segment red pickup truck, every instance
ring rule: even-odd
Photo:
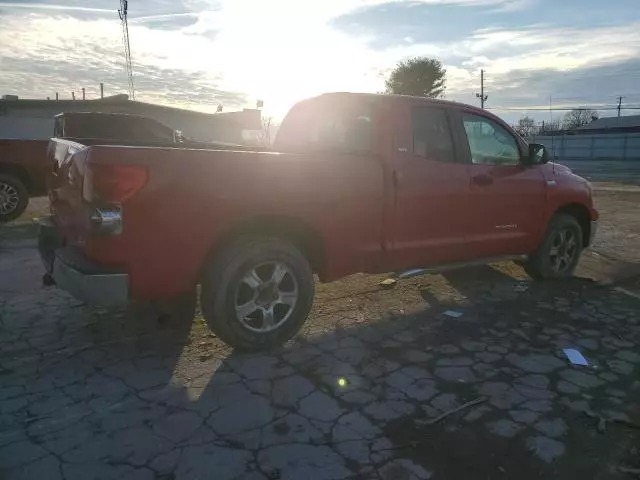
[[[201,309],[212,330],[232,346],[254,349],[271,347],[292,338],[306,319],[314,297],[314,272],[324,283],[358,272],[387,272],[419,267],[447,268],[508,258],[521,258],[528,273],[534,278],[565,278],[571,276],[582,250],[592,242],[597,218],[589,182],[558,165],[549,164],[543,145],[527,144],[506,123],[488,112],[464,104],[424,98],[370,94],[332,93],[305,100],[295,105],[284,120],[271,152],[113,145],[86,145],[53,138],[49,147],[53,169],[50,196],[53,215],[40,228],[41,255],[50,279],[86,303],[122,305],[131,300],[179,302],[192,297],[198,283],[201,287]]]

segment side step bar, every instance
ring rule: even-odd
[[[470,267],[483,265],[507,261],[524,261],[528,257],[525,255],[509,255],[503,256],[493,257],[470,261],[446,264],[442,264],[426,268],[417,268],[411,269],[401,272],[396,272],[392,278],[401,279],[405,279],[426,274],[441,273],[447,271]]]

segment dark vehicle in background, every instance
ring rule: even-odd
[[[137,115],[114,113],[86,112],[62,113],[55,116],[53,137],[82,141],[86,144],[104,143],[116,140],[134,145],[138,144],[164,146],[183,143],[182,134],[152,118]],[[30,197],[46,195],[46,178],[51,170],[51,163],[47,157],[47,148],[49,140],[0,139],[0,223],[11,221],[19,217],[26,209]]]
[[[163,142],[180,143],[182,139],[181,133],[152,118],[138,115],[114,113],[76,112],[74,113],[62,113],[55,116],[54,132],[53,137],[71,139],[89,139],[108,140],[154,142],[162,143]]]
[[[0,223],[8,222],[17,218],[23,213],[28,204],[29,197],[45,195],[46,190],[45,180],[48,172],[50,163],[47,159],[47,150],[48,140],[34,140],[0,139]]]

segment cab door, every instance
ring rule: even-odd
[[[526,152],[526,146],[503,122],[492,115],[472,110],[455,111],[455,124],[461,139],[460,143],[468,166],[470,176],[468,241],[470,250],[476,258],[482,258],[513,254],[529,253],[535,249],[543,219],[546,191],[546,184],[540,167],[523,165],[522,159]]]
[[[391,221],[387,223],[386,231],[390,241],[387,247],[389,268],[398,270],[414,267],[423,267],[458,261],[465,258],[465,213],[470,186],[468,167],[464,162],[463,151],[455,144],[451,129],[452,123],[448,107],[427,102],[413,103],[395,102],[393,147],[391,153]]]

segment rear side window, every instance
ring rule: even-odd
[[[316,152],[330,152],[352,154],[364,154],[372,152],[373,136],[373,108],[368,102],[340,103],[333,101],[322,101],[307,110],[295,113],[297,118],[288,118],[286,127],[279,132],[276,144],[277,148],[282,148],[286,150]]]
[[[446,112],[442,109],[435,108],[415,107],[412,111],[413,149],[414,155],[441,162],[450,163],[455,162],[455,154],[450,130]]]

